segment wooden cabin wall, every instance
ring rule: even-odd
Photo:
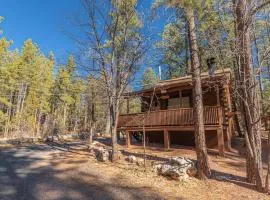
[[[207,90],[207,91],[203,93],[203,105],[206,106],[217,106],[217,94],[215,90],[213,89],[209,90]]]

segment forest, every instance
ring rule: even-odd
[[[268,170],[266,179],[264,180],[262,161],[261,131],[270,129],[270,125],[265,119],[270,116],[270,0],[154,0],[150,10],[145,11],[142,7],[140,0],[81,0],[84,17],[76,22],[79,35],[72,39],[79,45],[79,53],[71,54],[64,63],[57,63],[53,53],[46,54],[40,50],[39,46],[31,39],[26,40],[20,50],[12,48],[13,40],[0,36],[0,138],[22,138],[33,137],[44,138],[53,134],[90,133],[90,144],[94,133],[103,133],[111,136],[112,154],[112,161],[116,161],[118,157],[117,142],[117,126],[119,115],[125,112],[126,107],[124,97],[125,93],[153,87],[158,81],[192,75],[192,85],[195,96],[193,100],[194,107],[196,152],[198,164],[198,178],[205,179],[212,177],[205,142],[203,118],[202,88],[200,74],[207,71],[207,61],[210,57],[215,59],[217,69],[231,68],[233,75],[232,91],[234,102],[234,111],[237,130],[236,136],[245,138],[246,158],[246,177],[249,182],[255,184],[258,191],[270,192],[270,152],[268,158]],[[157,40],[151,33],[151,23],[162,19],[165,24]],[[130,113],[140,111],[140,100],[132,100],[130,104]],[[158,71],[158,65],[163,70],[161,75]],[[270,131],[268,137],[270,151]],[[1,21],[5,20],[3,15]]]

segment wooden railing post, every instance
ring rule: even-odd
[[[126,130],[125,132],[126,136],[126,147],[129,148],[131,143],[130,140],[130,132]]]

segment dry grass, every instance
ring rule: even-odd
[[[191,178],[186,182],[173,181],[157,175],[151,171],[151,162],[168,158],[172,156],[184,156],[193,159],[196,157],[194,150],[190,149],[176,149],[166,152],[159,149],[147,149],[148,163],[146,170],[142,167],[127,163],[124,159],[124,157],[117,163],[98,163],[93,157],[89,157],[87,153],[82,155],[77,155],[71,159],[73,162],[78,161],[87,160],[85,165],[78,166],[78,170],[84,172],[86,176],[82,177],[87,180],[87,175],[94,173],[98,177],[102,177],[102,179],[109,182],[113,181],[116,185],[126,188],[147,188],[146,191],[148,190],[158,194],[163,199],[234,199],[270,199],[270,196],[263,194],[257,192],[253,186],[245,182],[245,166],[244,159],[236,153],[230,153],[224,158],[217,156],[215,151],[210,152],[210,161],[213,172],[213,179],[206,181],[201,181],[195,178]],[[128,154],[133,154],[137,156],[142,156],[142,149],[135,147],[127,149],[120,147]],[[57,167],[68,167],[65,162],[58,165]]]

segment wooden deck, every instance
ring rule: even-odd
[[[163,110],[157,111],[152,111],[149,113],[145,113],[127,114],[119,116],[118,127],[119,129],[123,129],[133,127],[143,127],[143,126],[151,128],[165,126],[163,127],[173,126],[171,127],[178,126],[193,126],[194,124],[193,108],[180,108],[178,109]],[[221,107],[217,106],[208,106],[204,108],[204,121],[205,125],[213,126],[220,125],[221,121],[220,122],[221,116]]]

